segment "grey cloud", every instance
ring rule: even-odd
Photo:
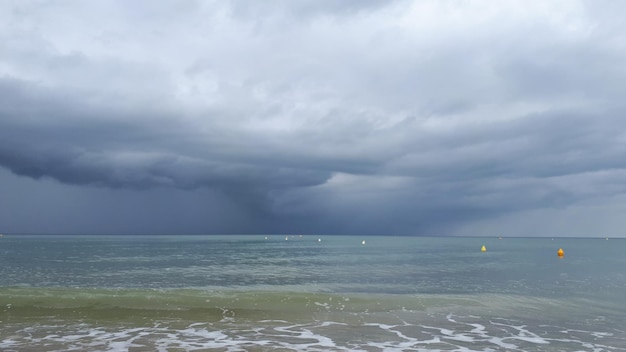
[[[218,229],[238,231],[298,231],[298,225],[318,232],[431,234],[452,233],[472,222],[498,221],[512,214],[543,209],[560,209],[626,192],[626,187],[619,180],[626,166],[623,126],[624,56],[622,23],[590,2],[581,7],[570,5],[555,15],[541,7],[515,8],[516,4],[493,3],[493,12],[482,12],[467,4],[440,2],[324,1],[243,3],[179,2],[169,4],[105,2],[85,3],[72,9],[58,3],[7,5],[0,38],[0,166],[47,186],[56,179],[67,191],[111,199],[156,203],[141,216],[144,223],[152,215],[171,210],[155,200],[173,198],[186,210],[198,205],[215,210],[220,202],[229,203]],[[210,228],[210,220],[192,220],[195,229]],[[117,213],[119,229],[127,219]]]
[[[293,168],[286,164],[277,163],[264,165],[264,150],[254,150],[256,140],[249,145],[241,141],[228,141],[216,132],[214,141],[211,135],[197,136],[193,131],[174,126],[168,116],[152,116],[149,125],[138,121],[132,113],[82,104],[79,100],[60,104],[54,93],[44,89],[33,88],[22,82],[5,81],[0,86],[3,96],[0,124],[6,136],[0,143],[0,162],[18,174],[37,178],[48,176],[69,184],[86,184],[115,187],[145,188],[155,186],[170,186],[184,188],[195,188],[203,186],[255,187],[266,188],[304,186],[321,183],[328,178],[327,172]],[[245,155],[232,155],[232,146],[243,149],[237,152]],[[117,114],[127,114],[120,116],[108,117]],[[277,156],[268,159],[281,158]]]
[[[242,17],[249,20],[260,20],[270,16],[276,16],[276,14],[281,14],[285,17],[294,17],[300,19],[314,18],[320,16],[328,16],[332,17],[339,16],[353,15],[363,11],[373,11],[389,5],[394,1],[374,0],[360,0],[336,1],[320,0],[322,1],[308,0],[295,2],[283,0],[272,0],[260,3],[253,3],[237,0],[230,2],[230,6],[234,15]]]

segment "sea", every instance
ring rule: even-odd
[[[63,235],[7,235],[0,237],[0,351],[440,351],[626,351],[626,238],[546,238],[345,236],[294,235],[169,235],[165,236]],[[556,255],[561,247],[565,255]]]

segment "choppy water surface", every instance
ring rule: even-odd
[[[0,239],[0,351],[78,350],[100,351],[247,351],[251,350],[346,351],[510,351],[547,351],[566,350],[626,351],[626,239],[442,238],[297,236],[260,236],[6,236]],[[566,256],[560,260],[555,253],[562,246]]]

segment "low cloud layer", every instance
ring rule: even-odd
[[[626,9],[621,2],[585,1],[460,3],[451,1],[365,1],[173,2],[167,3],[102,1],[65,3],[21,1],[4,3],[0,12],[0,161],[2,185],[16,199],[22,199],[19,207],[0,200],[6,232],[121,232],[268,233],[272,232],[436,235],[440,234],[585,235],[618,231],[625,223],[599,214],[618,214],[626,187],[626,105],[622,100],[626,87],[626,26],[618,15]],[[37,199],[53,193],[65,209],[51,212]],[[25,220],[34,203],[43,215]],[[133,204],[123,213],[116,210],[120,203]]]

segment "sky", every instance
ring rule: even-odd
[[[0,2],[0,233],[335,234],[527,236],[626,236],[626,35],[626,1],[478,1],[278,0],[256,1],[50,1],[10,0]]]

